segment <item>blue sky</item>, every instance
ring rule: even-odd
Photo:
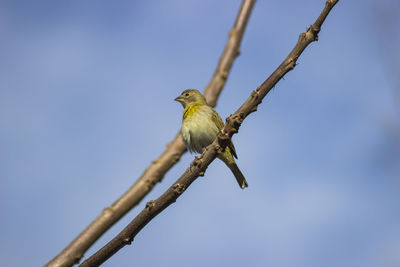
[[[103,266],[205,266],[400,266],[400,188],[399,51],[400,35],[398,25],[399,4],[394,1],[382,1],[378,4],[368,0],[361,5],[355,1],[340,1],[323,26],[319,41],[310,45],[298,61],[298,66],[273,89],[256,112],[249,116],[233,139],[239,156],[238,164],[250,184],[248,189],[240,190],[229,170],[219,161],[212,162],[204,178],[198,179],[177,202],[156,218],[139,234],[132,245],[123,249]],[[240,4],[239,0],[203,1],[4,1],[0,2],[0,168],[0,258],[4,266],[42,266],[58,253],[106,207],[119,197],[163,150],[180,126],[182,107],[172,100],[185,88],[203,89],[211,77]],[[237,59],[218,103],[217,110],[223,118],[235,111],[253,90],[277,67],[297,41],[298,34],[306,30],[322,10],[324,1],[260,1],[256,4]],[[186,154],[142,203],[105,234],[85,255],[90,255],[105,244],[144,207],[144,202],[156,198],[187,168],[194,155]]]

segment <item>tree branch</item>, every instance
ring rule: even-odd
[[[156,159],[150,165],[130,188],[117,200],[110,206],[104,209],[102,213],[88,226],[59,254],[49,262],[46,266],[50,267],[61,266],[70,266],[79,262],[89,247],[104,233],[115,223],[130,210],[134,207],[152,190],[155,185],[161,181],[168,170],[172,168],[186,150],[186,149],[179,132],[173,140],[169,142],[164,152]],[[243,0],[234,24],[231,30],[226,44],[215,71],[209,83],[205,88],[204,93],[209,104],[215,106],[219,95],[224,86],[234,61],[238,55],[242,38],[253,7],[256,0]]]
[[[228,144],[233,134],[237,133],[240,126],[244,119],[251,113],[255,111],[262,100],[284,75],[295,67],[297,60],[307,46],[312,42],[318,40],[318,34],[323,23],[327,16],[338,0],[327,0],[323,10],[315,22],[304,33],[300,34],[298,41],[295,46],[284,61],[280,65],[258,88],[252,92],[250,96],[235,113],[229,116],[224,127],[220,132],[212,144],[208,146],[204,152],[191,163],[191,165],[173,185],[156,200],[148,202],[143,210],[114,238],[107,244],[80,265],[82,267],[97,266],[103,263],[120,249],[126,245],[131,244],[134,238],[146,224],[175,201],[198,177],[203,175],[208,166],[216,157],[219,152],[223,151]]]

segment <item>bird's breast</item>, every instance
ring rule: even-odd
[[[194,151],[198,153],[202,153],[202,150],[207,146],[213,142],[219,130],[215,123],[211,118],[211,113],[206,110],[208,109],[200,109],[183,119],[181,131],[183,139],[187,147],[190,151]]]

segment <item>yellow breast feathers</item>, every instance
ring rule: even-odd
[[[201,105],[197,104],[190,104],[192,105],[188,105],[184,110],[183,115],[183,120],[184,120],[191,117],[191,116],[197,112],[201,109]]]

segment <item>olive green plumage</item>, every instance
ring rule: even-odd
[[[212,143],[220,130],[224,127],[224,123],[219,115],[212,107],[208,105],[203,95],[198,90],[192,89],[184,90],[181,95],[175,99],[182,104],[184,108],[181,131],[182,137],[185,144],[189,151],[193,152],[202,153],[204,148]],[[234,157],[237,158],[236,152],[232,141],[226,148],[224,152],[219,154],[218,158],[224,162],[230,169],[233,173],[240,187],[243,189],[248,186],[247,181],[239,169],[235,162]]]

